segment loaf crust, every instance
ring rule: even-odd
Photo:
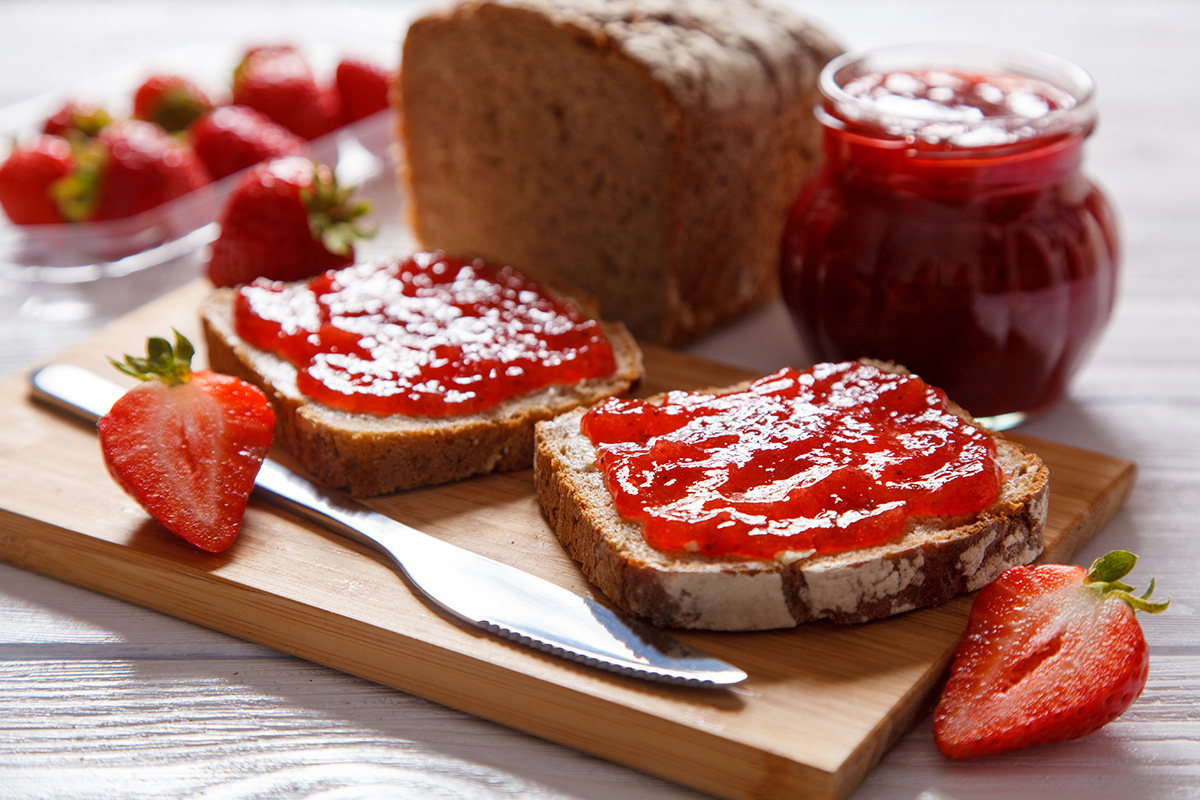
[[[1004,473],[1000,497],[991,507],[969,520],[914,519],[900,539],[882,546],[791,561],[708,557],[659,551],[643,541],[640,524],[618,514],[595,461],[597,451],[579,427],[584,408],[537,425],[534,467],[538,501],[547,520],[566,550],[579,562],[585,575],[619,607],[660,627],[736,631],[784,628],[823,618],[842,624],[858,623],[944,602],[957,595],[981,588],[1010,566],[1029,563],[1041,553],[1048,506],[1048,470],[1037,456],[997,434],[997,459]]]
[[[628,331],[618,323],[601,323],[613,348],[618,367],[613,375],[569,385],[552,386],[532,394],[507,400],[484,412],[467,416],[431,417],[381,416],[343,411],[308,399],[296,388],[297,369],[275,355],[244,342],[235,331],[233,320],[234,289],[217,289],[201,306],[201,319],[212,369],[235,375],[259,386],[270,398],[276,413],[276,438],[320,483],[360,496],[371,496],[458,480],[480,474],[529,468],[532,461],[535,422],[625,391],[640,380],[643,374],[641,352]]]
[[[471,0],[414,21],[406,35],[396,96],[403,167],[400,178],[410,197],[409,211],[417,239],[424,247],[513,265],[529,275],[562,280],[598,298],[604,317],[623,320],[639,339],[677,345],[752,307],[776,292],[777,247],[788,208],[819,150],[814,114],[819,70],[841,48],[805,19],[747,0]]]

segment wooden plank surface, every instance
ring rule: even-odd
[[[793,630],[745,634],[687,633],[682,638],[747,670],[751,680],[731,690],[691,690],[618,677],[566,662],[451,623],[416,599],[376,553],[252,500],[242,535],[231,550],[221,555],[202,554],[162,531],[105,475],[93,429],[29,401],[24,375],[0,383],[0,559],[409,692],[721,797],[833,798],[846,796],[927,707],[965,620],[967,599],[850,629],[820,623]],[[368,504],[428,532],[532,572],[581,593],[592,591],[539,516],[528,471],[378,498]],[[1135,466],[1128,461],[1037,440],[1026,441],[1051,466],[1051,498],[1046,560],[1066,560],[1120,507],[1134,484]],[[118,321],[66,354],[64,359],[119,378],[104,357],[142,350],[146,336],[161,334],[173,326],[196,335],[195,309],[205,286],[196,282]],[[648,349],[645,393],[726,383],[745,373],[661,349]]]

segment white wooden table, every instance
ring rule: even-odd
[[[1066,404],[1024,428],[1025,433],[1138,461],[1140,478],[1130,503],[1077,557],[1082,564],[1115,547],[1140,552],[1139,583],[1154,576],[1172,604],[1168,614],[1142,618],[1151,647],[1151,673],[1145,694],[1124,717],[1087,739],[964,764],[947,763],[934,751],[928,718],[916,725],[854,794],[855,800],[893,798],[1200,797],[1200,409],[1200,116],[1200,4],[1187,0],[1025,0],[1017,2],[814,0],[802,6],[851,47],[936,39],[1016,43],[1056,52],[1085,66],[1097,79],[1102,123],[1089,148],[1090,170],[1107,188],[1122,212],[1126,252],[1122,293],[1115,319]],[[698,796],[689,790],[349,676],[18,569],[0,564],[0,798],[162,798],[406,797],[679,798]],[[361,3],[236,2],[174,3],[0,0],[0,107],[197,40],[318,35],[333,26],[399,38],[415,7],[400,1]],[[694,347],[702,354],[763,371],[806,360],[782,310],[774,306]],[[113,316],[168,287],[147,283],[141,291],[106,300],[99,315],[64,322],[52,330],[0,319],[0,375],[24,370]]]

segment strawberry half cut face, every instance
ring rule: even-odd
[[[1148,675],[1148,648],[1134,609],[1153,613],[1164,610],[1167,604],[1148,600],[1153,588],[1138,598],[1130,594],[1133,588],[1120,581],[1137,560],[1131,553],[1116,550],[1094,564],[1090,572],[1079,566],[1051,565],[1011,568],[979,593],[972,608],[967,631],[956,650],[951,673],[935,712],[934,731],[937,747],[949,758],[964,759],[1080,737],[1098,730],[1122,714],[1142,692]]]
[[[140,384],[122,397],[100,424],[101,441],[110,471],[117,482],[165,527],[200,548],[215,553],[229,548],[238,533],[257,472],[270,444],[273,419],[269,406],[260,404],[261,392],[233,377],[199,371],[186,383],[170,386],[157,381]]]
[[[190,371],[191,345],[180,335],[174,349],[164,339],[150,339],[148,358],[127,357],[125,363],[112,362],[121,370],[145,380],[122,396],[98,422],[101,446],[107,467],[116,482],[164,527],[205,551],[220,552],[228,548],[238,534],[255,478],[273,438],[274,413],[263,391],[241,379],[204,370]]]

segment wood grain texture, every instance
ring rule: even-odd
[[[449,622],[409,592],[383,559],[369,550],[253,500],[237,543],[223,555],[203,554],[164,532],[107,478],[92,428],[30,401],[23,375],[0,384],[2,463],[0,470],[0,557],[14,564],[395,688],[727,798],[845,797],[923,712],[966,618],[967,600],[849,629],[824,624],[761,634],[689,633],[680,637],[747,670],[752,680],[732,690],[699,691],[620,678],[557,659]],[[485,477],[371,500],[368,505],[446,540],[506,562],[581,593],[593,592],[540,517],[529,471]],[[1064,560],[1114,513],[1133,485],[1132,463],[1069,447],[1026,441],[1048,461],[1052,476],[1046,559]],[[64,358],[100,371],[107,355],[135,350],[147,332],[177,327],[185,333],[208,284],[197,281],[119,320]],[[731,382],[747,373],[662,349],[646,350],[645,394]]]

